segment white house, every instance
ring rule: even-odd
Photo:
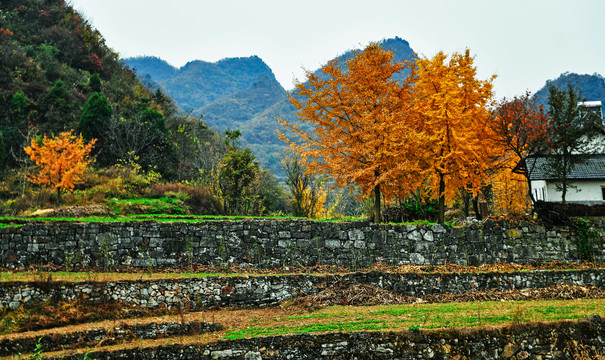
[[[572,203],[580,203],[588,205],[599,204],[605,203],[605,154],[592,154],[583,162],[576,165],[568,177],[572,182],[573,188],[568,187],[566,195],[566,201]],[[546,157],[539,157],[535,159],[535,167],[531,175],[531,181],[533,194],[535,199],[552,202],[561,202],[562,198],[561,192],[556,190],[556,183],[553,178],[545,169]]]
[[[589,205],[605,203],[605,131],[598,135],[589,144],[587,153],[589,154],[585,161],[576,165],[573,170],[568,176],[571,182],[572,187],[568,187],[566,195],[566,201],[572,203],[580,203]],[[556,190],[556,183],[554,177],[547,172],[545,164],[547,160],[547,156],[540,156],[533,159],[535,163],[528,161],[528,167],[533,167],[530,176],[533,194],[535,200],[539,200],[553,202],[562,202],[562,193]],[[602,106],[601,101],[578,102],[578,106],[583,110],[594,112],[603,119]]]

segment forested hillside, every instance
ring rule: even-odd
[[[22,150],[34,136],[51,135],[67,130],[82,132],[86,140],[97,139],[94,152],[99,166],[107,166],[122,160],[136,159],[144,169],[153,168],[167,179],[183,179],[190,176],[184,172],[183,162],[195,163],[197,158],[209,158],[208,149],[222,147],[221,139],[203,124],[178,114],[174,103],[161,92],[148,90],[105,43],[101,34],[62,0],[53,0],[42,2],[30,0],[0,2],[0,70],[0,131],[2,144],[0,152],[3,168],[16,168],[27,158]],[[209,145],[204,150],[199,143]],[[205,140],[195,142],[194,137]]]
[[[284,193],[270,173],[260,168],[250,151],[240,146],[238,133],[232,133],[227,139],[198,118],[180,111],[175,103],[157,84],[146,87],[105,42],[103,36],[63,0],[30,0],[4,1],[0,2],[0,131],[0,214],[15,214],[58,204],[110,203],[115,212],[176,212],[260,214],[285,210]],[[224,60],[217,65],[195,62],[178,71],[159,59],[151,59],[148,69],[154,68],[154,77],[142,81],[179,81],[180,77],[216,77],[221,90],[210,93],[202,83],[196,92],[185,87],[176,92],[182,107],[187,108],[185,95],[190,94],[199,102],[210,104],[228,94],[235,94],[235,99],[249,105],[249,96],[260,98],[280,85],[265,77],[273,74],[259,58]],[[148,201],[146,197],[166,199],[146,206],[135,202]],[[246,94],[248,86],[259,91]],[[137,66],[145,68],[145,62],[140,61]]]
[[[236,58],[224,59],[216,63],[210,63],[202,61],[192,61],[180,69],[176,70],[164,61],[155,57],[139,57],[126,59],[127,64],[135,69],[141,80],[152,87],[159,86],[172,96],[182,109],[192,111],[194,115],[200,116],[213,128],[220,132],[230,129],[239,129],[242,133],[242,143],[251,148],[262,165],[278,174],[282,173],[279,162],[285,146],[277,139],[275,131],[279,126],[276,117],[287,119],[289,122],[296,121],[294,110],[288,98],[288,93],[277,81],[270,68],[257,56],[246,58]],[[380,46],[395,53],[394,61],[412,60],[416,55],[406,40],[398,38],[383,40]],[[353,56],[354,49],[336,57],[342,63]]]

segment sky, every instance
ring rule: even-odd
[[[270,67],[284,88],[291,89],[296,79],[304,82],[304,69],[315,70],[331,59],[351,49],[362,48],[371,42],[398,36],[408,41],[418,55],[431,58],[440,50],[448,53],[461,52],[468,48],[475,59],[478,77],[483,80],[497,74],[494,86],[496,98],[520,95],[528,90],[534,92],[544,86],[546,80],[556,78],[563,72],[605,75],[605,0],[422,0],[303,0],[70,0],[71,5],[104,35],[107,45],[125,58],[142,55],[158,56],[178,68],[193,60],[214,62],[227,57],[245,57],[257,55]]]

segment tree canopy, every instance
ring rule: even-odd
[[[573,85],[568,85],[567,89],[560,89],[552,85],[549,90],[549,125],[551,140],[550,155],[547,162],[548,172],[557,180],[556,189],[562,193],[562,203],[565,204],[567,189],[572,187],[569,176],[576,165],[584,161],[590,141],[598,132],[601,128],[601,118],[590,111],[584,111],[578,102],[582,101],[578,90]]]
[[[440,223],[443,219],[445,199],[461,186],[475,192],[480,188],[482,176],[491,163],[490,147],[484,139],[489,115],[488,106],[491,100],[491,80],[484,81],[476,79],[476,70],[468,50],[463,54],[454,54],[449,58],[440,52],[432,59],[418,59],[415,64],[393,62],[393,53],[384,50],[377,44],[370,45],[342,64],[334,60],[322,68],[320,74],[307,73],[307,82],[298,84],[291,101],[298,110],[297,115],[301,120],[314,123],[316,129],[311,133],[280,120],[290,133],[280,135],[301,158],[311,172],[329,175],[336,185],[357,184],[364,193],[374,195],[374,221],[380,222],[380,200],[382,195],[386,200],[404,196],[427,184],[440,200]],[[401,77],[408,67],[413,67],[410,76]]]
[[[494,143],[499,146],[504,154],[503,162],[508,164],[511,171],[524,177],[527,184],[527,194],[533,204],[535,202],[531,186],[531,175],[535,167],[535,162],[527,160],[531,157],[542,154],[550,147],[551,141],[550,132],[548,124],[548,116],[545,112],[543,106],[539,105],[531,94],[528,92],[521,96],[516,96],[512,99],[502,99],[494,111],[494,115],[490,123]]]
[[[416,157],[407,155],[416,150],[423,139],[414,129],[417,125],[411,111],[412,90],[409,77],[399,82],[394,78],[408,65],[393,61],[393,53],[384,50],[377,44],[371,44],[342,64],[337,60],[332,61],[322,68],[320,74],[307,73],[307,82],[297,84],[295,95],[291,96],[291,101],[297,109],[297,115],[300,120],[313,123],[316,129],[312,132],[304,131],[282,119],[280,121],[290,133],[280,133],[280,138],[290,144],[292,150],[299,155],[304,164],[311,172],[329,175],[337,187],[356,183],[363,193],[374,197],[374,220],[380,222],[380,204],[381,194],[388,198],[411,190],[418,179],[419,170]]]
[[[416,60],[414,91],[415,91],[415,110],[419,117],[420,133],[425,135],[426,141],[423,149],[429,157],[427,176],[439,200],[439,223],[444,221],[444,211],[446,198],[452,196],[457,188],[463,187],[475,192],[479,190],[484,173],[491,165],[489,150],[485,135],[488,130],[487,123],[489,116],[488,106],[492,97],[492,80],[480,80],[476,78],[476,69],[473,64],[473,60],[468,49],[462,54],[454,53],[449,57],[441,51],[431,59],[423,58]]]
[[[72,191],[75,185],[83,181],[82,175],[92,161],[88,156],[91,151],[96,140],[92,140],[86,145],[82,136],[76,136],[70,132],[64,132],[53,138],[45,136],[39,143],[36,139],[32,139],[30,146],[24,149],[38,168],[38,172],[30,176],[30,181],[56,190],[58,195],[63,191]]]

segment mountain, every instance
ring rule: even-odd
[[[580,90],[581,97],[588,101],[600,101],[605,104],[605,78],[598,74],[589,75],[587,74],[578,74],[566,72],[562,74],[557,78],[553,80],[547,80],[545,86],[538,90],[534,95],[538,104],[548,106],[549,86],[555,86],[564,89],[570,84]]]
[[[275,132],[280,126],[276,118],[280,117],[290,122],[297,122],[294,108],[290,103],[287,91],[279,84],[270,68],[257,55],[245,58],[229,58],[213,63],[197,60],[188,63],[180,69],[175,69],[163,60],[156,57],[141,57],[125,59],[126,64],[135,70],[140,79],[152,88],[159,87],[170,95],[181,109],[202,117],[206,123],[221,133],[228,129],[241,129],[243,144],[251,148],[262,166],[271,170],[278,175],[282,173],[279,161],[285,146],[277,137]],[[394,53],[396,61],[411,60],[417,57],[408,42],[400,38],[382,40],[381,45]],[[335,58],[342,63],[355,55],[355,50],[350,50]]]
[[[138,76],[143,79],[149,78],[162,87],[177,103],[184,110],[199,115],[202,108],[220,99],[227,97],[251,87],[262,77],[274,78],[272,71],[259,57],[255,56],[244,58],[229,58],[213,63],[198,60],[192,61],[177,70],[165,61],[156,57],[145,56],[125,59],[126,64],[135,70]]]
[[[151,57],[148,56],[144,57],[139,57],[131,58],[127,59],[127,64],[132,68],[137,69],[137,73],[142,74],[153,74],[153,79],[156,81],[162,81],[167,80],[173,77],[176,73],[177,69],[164,60],[156,57]]]

